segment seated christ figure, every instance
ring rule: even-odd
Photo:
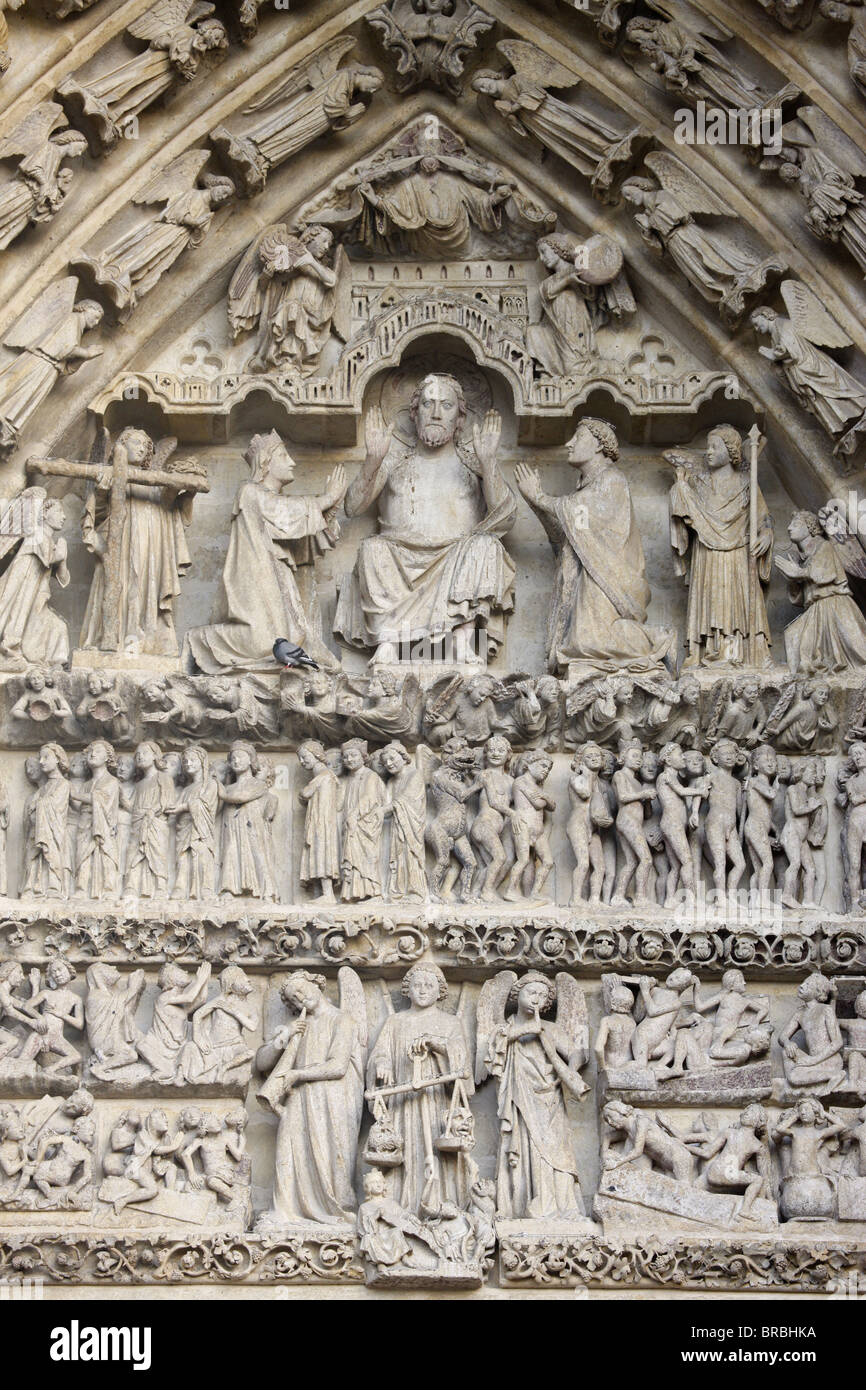
[[[490,410],[470,438],[464,436],[467,409],[462,385],[451,375],[433,373],[424,378],[412,397],[410,413],[416,439],[409,445],[395,438],[380,409],[371,409],[366,420],[366,461],[346,494],[345,511],[351,518],[377,505],[379,534],[362,540],[355,568],[342,584],[334,624],[335,634],[352,647],[374,648],[374,662],[395,662],[402,644],[423,642],[427,648],[442,643],[451,660],[477,663],[494,654],[504,638],[504,615],[513,608],[514,565],[500,540],[514,525],[517,501],[502,477],[497,459],[501,425],[499,414]]]

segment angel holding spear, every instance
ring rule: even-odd
[[[749,472],[742,467],[743,445],[738,431],[731,425],[720,425],[709,432],[702,469],[693,457],[679,450],[668,451],[664,458],[676,468],[676,479],[669,496],[670,534],[677,572],[686,574],[689,588],[685,667],[707,664],[765,666],[769,664],[770,633],[763,590],[770,578],[773,541],[773,522],[757,483],[758,434],[752,434]]]

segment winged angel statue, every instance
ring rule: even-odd
[[[228,313],[234,337],[257,328],[254,350],[246,365],[247,371],[262,373],[275,369],[304,377],[315,373],[332,332],[345,342],[351,330],[351,281],[348,260],[342,246],[335,247],[331,231],[314,223],[295,235],[284,222],[267,228],[251,244],[235,271],[229,286]]]
[[[116,308],[120,322],[126,321],[141,298],[152,289],[187,247],[201,244],[211,224],[216,208],[225,203],[234,195],[234,184],[224,176],[204,174],[201,178],[202,187],[196,186],[210,155],[208,150],[191,150],[180,156],[154,177],[132,201],[137,206],[165,205],[155,218],[137,224],[95,255],[81,253],[71,264],[76,271],[90,273],[98,285],[106,291]]]
[[[40,102],[0,144],[0,160],[20,158],[16,173],[0,189],[0,249],[7,247],[31,223],[49,221],[64,203],[73,178],[73,172],[63,167],[64,161],[80,157],[87,149],[87,140],[80,132],[68,128],[61,106],[54,102]]]
[[[580,1099],[591,1090],[579,1074],[588,1057],[588,1030],[585,999],[576,981],[563,971],[553,979],[531,970],[519,978],[515,971],[503,970],[482,986],[477,1003],[476,1085],[493,1075],[499,1078],[498,1101],[500,1136],[497,1171],[497,1215],[504,1220],[523,1218],[577,1222],[586,1221],[565,1095]],[[555,1006],[555,1019],[543,1018]],[[515,1004],[514,1014],[507,1013],[509,1004]]]
[[[858,436],[866,432],[866,387],[824,351],[851,347],[851,340],[810,289],[798,281],[784,280],[779,289],[788,313],[787,318],[765,304],[753,310],[749,320],[756,332],[769,338],[769,346],[760,346],[760,353],[779,365],[790,388],[804,408],[815,416],[829,435],[835,437],[848,427],[835,446],[834,454],[852,455],[858,447]]]
[[[155,4],[126,27],[127,34],[148,44],[145,52],[80,85],[73,77],[66,78],[57,88],[57,94],[74,124],[87,131],[92,153],[96,155],[113,148],[132,122],[172,86],[177,76],[191,81],[204,54],[228,47],[226,29],[221,22],[212,18],[215,6],[207,0],[158,0]]]
[[[638,126],[624,133],[597,114],[583,110],[552,95],[549,90],[575,89],[579,84],[578,76],[530,43],[520,40],[501,40],[496,48],[513,70],[511,76],[485,68],[476,73],[471,86],[480,95],[482,110],[491,105],[515,135],[525,141],[534,139],[592,180],[592,193],[603,198],[610,195],[617,171],[624,173],[649,138]]]
[[[305,970],[293,970],[280,991],[281,999],[297,1017],[276,1029],[257,1052],[256,1069],[269,1075],[256,1095],[260,1102],[279,1117],[275,1159],[275,1181],[272,1208],[259,1219],[259,1229],[272,1229],[301,1224],[354,1225],[355,1198],[352,1184],[364,1101],[364,1072],[368,1040],[368,1022],[363,986],[357,974],[347,965],[338,970],[339,1004],[332,1003],[325,992],[325,977]]]
[[[768,95],[745,74],[740,72],[719,46],[733,39],[733,32],[720,22],[710,18],[685,0],[648,0],[648,7],[662,17],[633,17],[626,25],[626,51],[640,56],[665,89],[694,102],[701,99],[729,110],[749,110],[770,104]]]
[[[776,565],[788,581],[791,601],[804,607],[804,612],[787,627],[784,636],[787,660],[793,671],[812,676],[824,676],[866,666],[866,622],[851,593],[848,577],[866,578],[866,554],[857,538],[851,534],[839,509],[830,504],[816,514],[808,511],[795,511],[787,529],[794,547],[789,553],[775,556]]]
[[[643,160],[655,178],[635,177],[627,179],[622,187],[622,196],[639,210],[634,216],[644,241],[659,253],[666,252],[691,285],[708,301],[718,303],[723,321],[733,328],[743,316],[748,298],[759,294],[788,269],[787,261],[776,255],[760,258],[750,252],[738,228],[737,240],[715,229],[708,233],[694,218],[699,217],[734,219],[729,207],[682,163],[667,151],[652,151]]]
[[[244,108],[244,116],[265,113],[248,129],[241,134],[224,126],[217,127],[210,135],[245,196],[262,190],[269,172],[330,130],[342,130],[353,124],[367,111],[367,100],[382,86],[383,76],[378,68],[354,63],[340,70],[339,63],[356,46],[353,37],[341,37],[326,44],[307,61],[267,88],[257,100]]]

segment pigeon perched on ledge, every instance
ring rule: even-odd
[[[305,652],[302,647],[292,644],[285,638],[278,638],[273,644],[273,653],[278,663],[282,665],[284,669],[291,669],[303,667],[319,670],[318,663]]]

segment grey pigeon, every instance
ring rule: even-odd
[[[304,667],[319,670],[318,663],[305,652],[302,647],[291,643],[285,638],[278,638],[273,644],[273,653],[278,663],[286,669],[291,669],[299,667]]]

